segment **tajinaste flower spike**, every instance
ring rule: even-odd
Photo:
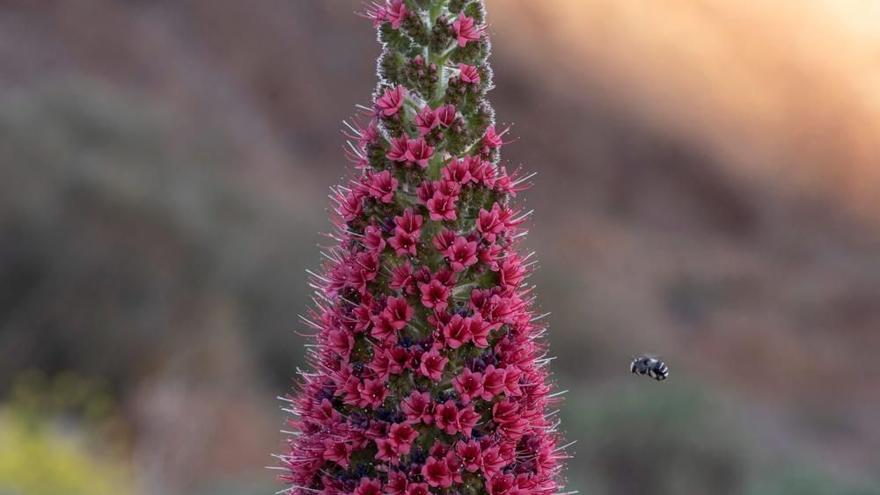
[[[551,394],[541,318],[532,312],[534,294],[526,282],[535,260],[517,253],[517,242],[527,233],[521,226],[529,214],[511,204],[516,194],[527,188],[532,175],[510,174],[499,164],[504,132],[495,131],[494,113],[485,96],[493,86],[483,0],[390,0],[372,4],[363,14],[374,22],[384,48],[378,66],[380,80],[371,106],[363,107],[370,121],[348,124],[346,154],[355,166],[356,178],[331,190],[337,231],[328,235],[338,244],[325,253],[326,263],[320,274],[310,272],[316,305],[302,320],[316,333],[307,355],[311,371],[299,373],[297,392],[285,399],[291,430],[287,454],[279,456],[288,494],[425,495],[435,494],[550,495],[561,494],[563,447],[550,408],[558,394]]]

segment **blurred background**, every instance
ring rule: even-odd
[[[596,494],[880,495],[880,102],[880,2],[873,0],[667,0],[488,0],[497,88],[491,95],[500,123],[514,124],[504,160],[540,173],[524,204],[536,209],[526,247],[537,249],[542,263],[535,277],[542,311],[549,311],[558,387],[570,390],[561,413],[568,438],[578,442],[568,470],[569,488]],[[310,304],[304,269],[320,267],[318,243],[326,243],[328,188],[348,174],[340,123],[371,98],[378,50],[371,24],[352,13],[364,8],[359,0],[54,0],[0,0],[0,473],[0,495],[249,495],[275,492],[270,453],[279,451],[284,418],[274,397],[285,393],[303,352],[296,316]],[[659,353],[671,367],[671,379],[660,384],[627,373],[633,354]]]

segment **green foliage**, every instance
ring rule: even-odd
[[[125,463],[100,457],[91,447],[91,436],[103,436],[98,428],[92,428],[86,425],[106,425],[110,420],[113,405],[97,384],[66,373],[51,381],[36,373],[32,373],[19,380],[13,391],[13,399],[0,409],[0,493],[18,495],[125,495],[132,485],[128,467]]]

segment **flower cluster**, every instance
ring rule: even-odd
[[[290,494],[423,495],[442,493],[506,495],[550,495],[560,492],[563,453],[548,409],[552,402],[541,334],[544,330],[531,311],[534,297],[525,282],[533,263],[516,251],[526,216],[511,203],[529,180],[498,165],[503,133],[496,130],[492,110],[485,97],[492,84],[482,0],[391,0],[371,6],[366,13],[378,30],[385,49],[379,63],[380,81],[366,124],[350,127],[350,157],[360,171],[355,180],[334,190],[338,245],[328,251],[323,273],[314,275],[316,306],[304,320],[315,332],[316,345],[309,347],[310,372],[303,372],[298,392],[288,399],[291,425],[298,433],[289,440],[289,453],[279,456]]]

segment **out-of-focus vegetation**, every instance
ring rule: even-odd
[[[567,473],[573,485],[592,495],[636,493],[648,486],[653,495],[715,494],[780,495],[866,495],[877,492],[878,486],[858,485],[834,475],[795,452],[774,450],[759,435],[740,420],[745,414],[741,405],[731,398],[720,397],[685,379],[660,385],[649,383],[644,386],[622,382],[600,389],[581,390],[571,395],[562,419],[568,436],[580,440],[575,448],[578,464],[589,467],[583,470],[573,469]]]
[[[113,399],[97,382],[86,380],[69,373],[50,380],[38,371],[22,374],[12,389],[9,401],[0,409],[0,493],[12,495],[124,495],[132,492],[133,480],[124,445],[115,443],[123,442],[120,419],[113,407]]]

